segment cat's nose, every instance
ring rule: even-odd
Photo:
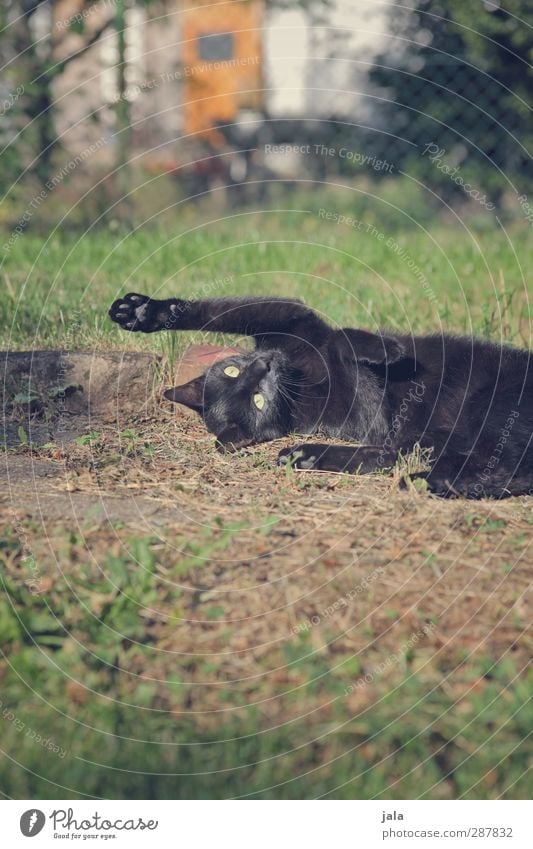
[[[270,371],[270,358],[260,357],[253,362],[252,366],[253,374],[258,377],[262,377]]]

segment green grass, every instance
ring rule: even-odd
[[[167,662],[164,684],[158,678],[161,668],[149,617],[141,614],[153,604],[179,619],[181,593],[178,584],[188,557],[203,558],[223,549],[233,530],[223,527],[210,535],[204,533],[174,571],[159,571],[157,538],[126,538],[122,554],[114,550],[101,560],[101,573],[71,557],[72,569],[45,594],[32,596],[24,584],[4,575],[0,622],[0,643],[10,662],[3,672],[0,708],[4,757],[0,763],[0,786],[14,798],[100,797],[117,798],[304,798],[327,795],[337,798],[478,798],[490,795],[527,798],[528,752],[515,744],[529,735],[533,719],[528,678],[516,679],[516,669],[507,658],[495,663],[481,657],[421,677],[410,668],[415,654],[406,655],[407,668],[399,666],[374,683],[374,705],[356,710],[346,700],[346,680],[354,680],[362,670],[352,657],[332,668],[327,659],[314,651],[307,633],[283,646],[284,662],[299,686],[284,698],[313,708],[310,723],[286,721],[271,728],[260,708],[261,697],[268,693],[260,683],[246,699],[241,686],[220,688],[217,700],[223,718],[216,724],[181,708],[197,685],[186,682],[193,665],[209,676],[209,660],[176,655]],[[83,540],[73,534],[64,543],[73,555]],[[14,535],[3,542],[4,556],[18,548]],[[318,708],[319,703],[331,705],[326,718]],[[456,695],[443,685],[453,678]]]
[[[25,349],[58,347],[89,349],[106,347],[157,350],[172,358],[186,339],[171,333],[145,337],[121,333],[108,319],[105,311],[114,298],[129,290],[145,292],[157,297],[176,295],[201,298],[203,291],[215,297],[249,294],[288,294],[304,299],[333,322],[369,327],[386,326],[419,332],[444,329],[529,345],[530,323],[527,284],[531,233],[522,227],[507,234],[496,227],[470,232],[457,223],[431,224],[429,231],[422,216],[415,224],[387,207],[383,216],[380,209],[328,194],[301,196],[299,209],[236,212],[212,221],[205,212],[195,217],[176,215],[171,228],[167,219],[165,230],[148,228],[122,235],[103,229],[78,237],[57,232],[47,240],[24,233],[3,260],[0,308],[3,348]],[[358,227],[321,218],[320,210],[346,215],[361,223]]]
[[[200,587],[188,604],[207,629],[220,627],[222,649],[239,627],[254,652],[254,632],[239,624],[225,627],[223,602],[202,591],[203,564],[224,554],[240,525],[218,523],[206,512],[208,528],[168,546],[110,524],[94,544],[62,524],[5,531],[0,543],[0,722],[4,755],[0,763],[0,789],[16,799],[97,796],[112,798],[308,798],[327,794],[339,798],[527,798],[530,755],[524,744],[533,724],[530,681],[499,643],[485,656],[468,652],[479,641],[474,626],[464,658],[407,656],[372,684],[371,697],[356,704],[345,697],[346,682],[361,674],[360,658],[323,652],[306,632],[257,662],[258,683],[227,685],[222,660],[181,654],[175,624],[184,614],[181,581]],[[425,332],[443,329],[529,346],[531,326],[526,276],[530,266],[530,231],[515,224],[508,235],[497,227],[478,226],[472,234],[458,222],[427,221],[423,208],[413,221],[386,205],[342,192],[292,197],[290,210],[241,211],[213,221],[206,212],[179,211],[162,225],[122,234],[103,228],[80,237],[58,231],[47,239],[26,232],[18,239],[0,269],[1,348],[15,350],[53,348],[77,350],[136,349],[157,351],[170,364],[195,334],[124,334],[105,315],[112,300],[128,291],[189,297],[267,294],[299,296],[334,323]],[[252,471],[265,467],[280,502],[271,509],[287,516],[311,486],[308,476],[276,478],[259,451],[248,461]],[[199,502],[209,512],[211,487],[220,486],[220,470],[195,470]],[[488,520],[469,511],[463,521],[468,533],[481,529],[487,543],[502,530],[502,519]],[[122,432],[125,456],[154,452],[132,428]],[[53,582],[42,595],[31,594],[23,578],[40,569]],[[293,710],[290,720],[270,719],[269,708],[277,701]],[[325,220],[319,209],[357,218],[362,226]],[[99,432],[82,438],[79,448],[97,453]],[[271,673],[277,664],[287,671],[287,681],[276,682]],[[398,525],[410,533],[408,509],[398,513]],[[456,527],[456,516],[445,514],[442,535]],[[337,480],[337,493],[350,492],[353,481]],[[165,612],[166,620],[151,616],[150,604]],[[494,569],[512,573],[513,563],[506,560]],[[65,755],[48,750],[42,741],[51,740]],[[388,622],[398,617],[397,607],[387,607]],[[293,490],[293,503],[282,493],[283,483]],[[371,618],[360,629],[373,638]],[[330,487],[330,480],[319,478],[313,486]],[[27,537],[36,560],[24,551]],[[406,559],[406,582],[413,569]],[[46,554],[47,535],[55,539]],[[309,710],[309,719],[293,719]]]

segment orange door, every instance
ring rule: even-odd
[[[186,0],[188,8],[182,11],[184,99],[184,127],[187,134],[195,133],[206,134],[214,142],[217,135],[212,129],[217,123],[233,121],[241,108],[259,109],[263,103],[262,82],[262,59],[261,52],[263,13],[262,0],[231,0],[221,3]]]

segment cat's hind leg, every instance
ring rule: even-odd
[[[448,498],[463,498],[479,500],[484,498],[501,499],[513,496],[533,494],[533,468],[528,475],[527,469],[521,466],[514,471],[508,469],[504,465],[491,469],[472,462],[468,458],[443,454],[434,464],[430,471],[411,475],[400,484],[405,489],[408,480],[422,479],[426,481],[429,491],[438,496]]]

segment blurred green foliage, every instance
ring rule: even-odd
[[[392,135],[386,139],[387,154],[399,171],[403,169],[434,188],[448,201],[460,199],[464,191],[424,153],[425,146],[433,144],[443,151],[442,159],[452,168],[457,167],[463,179],[498,204],[504,191],[531,191],[533,180],[531,145],[533,141],[533,6],[526,0],[511,0],[503,5],[497,0],[417,0],[413,8],[397,5],[391,11],[391,30],[396,38],[387,44],[387,52],[378,57],[370,76],[382,101],[377,111],[378,125]]]

